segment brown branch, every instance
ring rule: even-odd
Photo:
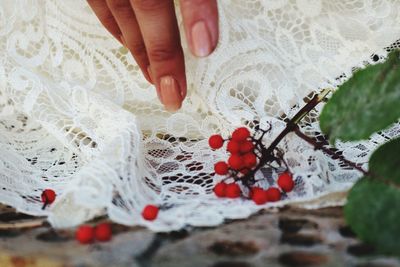
[[[331,92],[331,89],[324,89],[320,93],[316,95],[304,106],[298,111],[290,121],[288,121],[286,127],[282,131],[272,142],[266,149],[261,149],[261,157],[257,166],[242,177],[240,179],[246,183],[254,178],[255,173],[262,167],[270,162],[274,161],[276,158],[274,154],[274,151],[283,138],[289,133],[293,131],[298,127],[297,124],[299,122],[313,109]],[[260,138],[256,142],[256,144],[261,144],[263,138],[266,132],[271,129],[271,126],[268,130],[264,131]]]
[[[255,143],[260,146],[261,157],[259,159],[259,164],[245,175],[237,180],[242,180],[243,183],[248,186],[251,182],[255,182],[254,177],[255,173],[262,167],[278,159],[274,153],[276,150],[278,145],[282,140],[288,133],[293,132],[299,137],[314,147],[314,149],[318,149],[322,151],[329,156],[334,157],[338,157],[338,160],[350,167],[361,172],[366,176],[371,177],[372,174],[359,166],[355,163],[343,157],[336,154],[331,150],[327,148],[323,144],[301,132],[299,128],[298,123],[312,110],[332,91],[329,89],[324,89],[320,93],[316,95],[304,106],[296,113],[292,119],[287,122],[286,126],[267,148],[264,148],[261,143],[266,130],[258,140],[252,140],[257,142]]]
[[[305,141],[310,144],[316,149],[323,151],[326,154],[332,157],[338,157],[338,161],[339,160],[348,166],[359,171],[365,175],[366,176],[370,175],[370,173],[359,166],[355,163],[351,161],[346,159],[345,157],[337,155],[331,150],[325,147],[323,144],[319,143],[314,139],[301,132],[299,128],[297,127],[294,132],[299,137]]]

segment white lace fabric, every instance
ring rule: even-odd
[[[261,209],[296,203],[300,206],[314,208],[345,203],[344,193],[360,177],[359,173],[314,149],[294,135],[288,135],[280,145],[296,179],[296,188],[282,201],[259,206],[246,199],[217,199],[212,192],[213,185],[224,177],[212,176],[214,162],[227,157],[224,151],[211,151],[207,144],[208,137],[216,132],[226,136],[236,127],[246,125],[252,128],[257,120],[263,127],[272,122],[272,131],[264,138],[267,146],[285,125],[283,119],[292,117],[314,92],[326,87],[335,88],[351,76],[355,68],[378,62],[386,56],[388,47],[400,47],[395,43],[400,37],[400,5],[399,1],[370,0],[364,1],[296,0],[227,0],[219,1],[220,39],[216,52],[204,59],[195,59],[184,46],[188,81],[188,96],[181,110],[175,113],[165,112],[157,99],[154,88],[146,82],[130,54],[107,33],[84,1],[5,0],[0,3],[0,189],[0,202],[13,206],[19,211],[47,218],[54,227],[72,227],[96,216],[107,214],[112,221],[128,225],[144,225],[156,231],[169,231],[188,226],[216,226],[226,219],[245,218]],[[369,155],[381,143],[400,134],[400,125],[396,124],[388,130],[374,135],[367,141],[335,144],[345,157],[366,167]],[[317,119],[321,105],[300,123],[302,131],[313,137],[321,137]],[[147,203],[166,206],[154,222],[144,221],[139,213]],[[42,211],[40,195],[47,187],[57,192],[56,202]],[[263,186],[273,185],[277,174],[264,167],[256,175],[266,177]]]

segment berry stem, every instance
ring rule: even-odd
[[[326,154],[332,157],[339,157],[339,160],[348,166],[359,171],[365,175],[366,176],[370,175],[370,173],[366,171],[355,163],[351,161],[340,155],[340,156],[335,153],[329,149],[327,148],[321,143],[301,132],[298,126],[295,130],[295,134],[302,139],[313,146],[314,148],[322,151]]]
[[[323,89],[322,92],[316,95],[304,106],[296,113],[292,119],[288,121],[286,126],[273,142],[270,145],[267,149],[265,153],[267,154],[271,154],[272,152],[284,137],[289,133],[295,130],[297,126],[297,124],[313,109],[331,92],[331,89]]]
[[[48,202],[47,200],[43,205],[42,208],[42,210],[46,210],[45,209],[49,203]]]
[[[277,146],[288,133],[293,132],[299,137],[314,147],[314,149],[318,149],[334,159],[337,157],[341,162],[350,167],[359,171],[365,175],[370,177],[371,173],[368,172],[355,163],[343,157],[338,155],[334,152],[326,147],[325,144],[314,139],[301,132],[298,123],[326,97],[331,91],[331,89],[324,89],[318,94],[317,94],[293,116],[294,117],[286,122],[286,126],[270,144],[266,149],[263,143],[263,139],[266,133],[270,131],[273,126],[269,123],[268,129],[263,130],[257,127],[257,131],[263,132],[257,138],[253,136],[251,139],[254,143],[254,151],[259,161],[257,165],[242,177],[238,177],[239,171],[233,171],[230,172],[232,178],[236,181],[241,180],[243,185],[250,189],[258,180],[255,180],[255,173],[264,166],[269,166],[275,170],[279,170],[270,163],[275,162],[280,166],[282,166],[282,161],[287,171],[290,171],[287,163],[284,159],[284,154]]]
[[[267,132],[271,130],[271,123],[269,128],[265,130],[261,130],[262,132],[260,138],[255,138],[256,144],[255,148],[258,148],[262,155],[259,158],[259,164],[253,169],[248,173],[241,178],[242,181],[245,181],[246,186],[250,180],[254,178],[255,173],[262,167],[266,165],[271,162],[276,161],[282,160],[286,167],[288,171],[289,169],[287,163],[281,158],[277,155],[275,155],[274,150],[278,155],[280,151],[276,151],[277,150],[277,146],[288,133],[292,132],[296,132],[299,128],[297,124],[327,96],[332,90],[330,89],[323,89],[320,93],[315,95],[312,99],[295,114],[293,118],[288,121],[287,122],[286,126],[282,131],[272,142],[266,149],[262,143],[262,139]],[[346,163],[350,166],[361,171],[366,173],[365,171],[355,164],[345,159]],[[330,151],[326,153],[331,156],[333,152],[328,149],[322,147],[323,151]],[[312,145],[316,148],[320,146],[313,141]],[[309,137],[303,134],[305,136],[308,138],[306,141],[310,139]]]

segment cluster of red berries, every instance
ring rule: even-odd
[[[251,139],[249,129],[242,127],[235,130],[232,134],[231,139],[227,143],[227,150],[230,154],[227,162],[221,161],[216,163],[214,167],[215,173],[219,175],[227,175],[230,171],[239,172],[243,174],[246,174],[257,165],[257,156],[255,153],[255,145]],[[220,135],[214,135],[209,138],[209,143],[210,147],[214,149],[218,149],[222,147],[225,141]]]
[[[288,172],[284,172],[279,176],[277,181],[278,187],[270,187],[266,190],[260,187],[254,186],[250,188],[249,198],[251,198],[257,205],[261,205],[270,202],[275,202],[280,200],[283,192],[287,193],[292,191],[295,184],[293,180],[292,175]],[[237,198],[243,195],[238,184],[234,182],[228,184],[222,181],[215,185],[213,191],[217,197]]]
[[[94,227],[89,225],[83,225],[79,226],[75,234],[75,237],[78,242],[82,244],[88,244],[92,243],[96,240],[101,242],[105,242],[111,240],[112,236],[111,224],[107,223],[101,223]]]
[[[101,242],[105,242],[111,240],[112,236],[112,231],[110,223],[101,223],[94,227],[89,225],[83,225],[79,226],[75,233],[75,237],[78,242],[82,244],[88,244],[92,243],[96,240]],[[148,205],[144,207],[142,213],[142,217],[146,220],[152,221],[156,219],[158,214],[159,208],[154,205]]]
[[[82,244],[87,244],[91,243],[95,240],[105,242],[103,241],[108,241],[111,239],[112,233],[110,224],[106,223],[102,223],[94,227],[87,225],[81,225],[77,230],[75,236],[77,241],[78,241]],[[146,205],[143,209],[141,215],[145,220],[152,221],[156,219],[158,215],[159,209],[156,205]],[[56,194],[54,190],[50,189],[44,189],[41,195],[41,200],[43,204],[43,209],[54,202],[56,198]]]
[[[243,196],[242,190],[237,182],[240,181],[249,188],[249,192],[248,197],[259,205],[280,200],[282,196],[282,192],[286,193],[292,191],[295,184],[289,171],[280,174],[277,181],[278,187],[270,187],[266,190],[260,187],[254,186],[256,182],[254,178],[254,173],[262,162],[264,153],[266,149],[262,144],[261,140],[263,135],[258,139],[251,136],[249,130],[243,126],[234,130],[230,139],[225,140],[219,135],[212,135],[209,139],[209,146],[213,149],[221,149],[227,140],[226,148],[230,155],[227,162],[223,161],[217,162],[214,166],[215,173],[219,175],[224,175],[233,178],[234,182],[230,183],[220,182],[216,184],[213,190],[217,197],[237,198]]]

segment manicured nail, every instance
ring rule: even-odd
[[[164,105],[166,110],[169,111],[174,111],[178,110],[181,106],[182,100],[182,98],[179,86],[176,80],[171,76],[165,76],[161,78],[160,83],[160,91],[162,102]]]
[[[209,55],[211,52],[212,48],[211,41],[211,37],[207,27],[204,21],[198,21],[192,26],[191,33],[192,40],[193,46],[193,52],[196,56],[200,57],[204,57]]]

